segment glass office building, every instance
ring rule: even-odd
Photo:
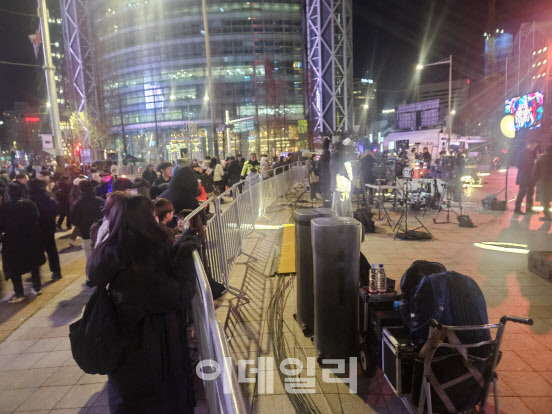
[[[140,158],[155,159],[166,148],[178,158],[186,153],[192,159],[214,151],[209,145],[212,128],[208,88],[203,19],[200,0],[97,0],[92,3],[92,19],[100,94],[105,119],[121,148],[123,131],[130,153]],[[263,153],[273,154],[305,147],[306,133],[303,104],[303,86],[302,13],[300,0],[261,0],[254,2],[227,0],[207,0],[207,5],[212,61],[219,149],[228,155],[228,142],[232,154],[259,150]],[[223,131],[224,121],[252,117],[254,122],[241,123],[242,128]]]

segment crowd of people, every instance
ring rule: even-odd
[[[24,274],[31,273],[32,295],[41,295],[42,287],[39,268],[48,260],[54,281],[62,277],[55,237],[56,231],[68,231],[72,237],[80,236],[87,263],[86,282],[87,287],[107,286],[116,307],[121,330],[127,343],[124,362],[116,371],[108,375],[108,396],[111,412],[193,412],[194,405],[192,363],[188,346],[189,308],[195,289],[195,270],[192,253],[195,249],[202,255],[214,300],[220,298],[227,288],[213,280],[206,257],[206,236],[204,228],[208,212],[203,210],[199,214],[191,215],[205,197],[223,193],[229,185],[270,173],[265,167],[267,156],[257,160],[256,154],[251,154],[248,160],[231,157],[222,164],[215,158],[210,157],[200,162],[194,160],[190,165],[173,165],[165,161],[155,168],[150,164],[139,177],[116,176],[116,170],[106,166],[98,170],[94,166],[86,173],[78,164],[70,164],[62,171],[43,168],[30,180],[26,173],[18,172],[10,177],[4,169],[0,176],[0,227],[4,276],[13,283],[14,295],[8,302],[17,303],[26,299],[22,278]]]

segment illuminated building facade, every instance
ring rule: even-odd
[[[200,0],[97,0],[87,2],[95,40],[96,81],[103,120],[116,138],[116,149],[121,150],[126,143],[128,152],[139,158],[155,159],[172,152],[179,158],[186,148],[191,159],[213,153],[213,148],[206,148],[211,141],[211,118],[209,102],[204,30]],[[271,154],[305,147],[301,140],[307,138],[304,126],[301,15],[301,0],[263,0],[255,2],[227,0],[207,0],[207,6],[213,73],[216,118],[218,130],[219,150],[227,155],[255,151]],[[229,120],[253,117],[253,130],[227,133],[224,129],[227,111]]]
[[[18,158],[25,159],[26,162],[32,160],[31,155],[35,156],[41,151],[42,143],[40,136],[40,126],[41,118],[36,108],[31,108],[27,102],[15,102],[13,110],[7,110],[3,112],[4,139],[1,146],[4,155],[8,153],[13,146],[18,152]]]

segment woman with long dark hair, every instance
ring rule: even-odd
[[[115,303],[122,332],[128,344],[123,363],[116,371],[108,376],[108,398],[111,413],[193,413],[194,402],[192,369],[187,349],[185,313],[194,294],[193,272],[175,265],[178,261],[178,251],[174,262],[171,250],[171,239],[155,220],[152,202],[143,196],[133,196],[113,205],[110,213],[108,237],[97,245],[89,259],[87,267],[87,275],[92,284],[101,286],[108,285],[109,291]]]

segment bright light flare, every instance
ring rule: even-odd
[[[521,254],[529,254],[528,246],[524,244],[511,243],[501,242],[475,242],[474,246],[482,249],[503,252]]]
[[[506,173],[507,171],[507,169],[501,169],[497,171],[500,173]]]
[[[416,69],[416,70],[420,70],[424,69],[424,65],[420,64],[417,64]]]
[[[491,174],[487,172],[481,172],[477,174],[480,177],[488,176]]]

